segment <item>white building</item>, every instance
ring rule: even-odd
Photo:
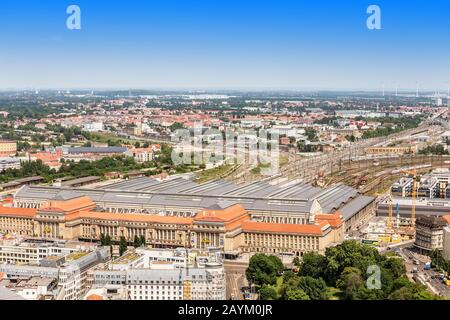
[[[109,259],[110,255],[110,248],[104,247],[92,252],[84,254],[79,253],[75,253],[65,259],[64,263],[59,265],[57,261],[52,261],[56,264],[51,267],[51,261],[45,261],[50,264],[37,266],[17,264],[0,264],[0,272],[4,274],[8,280],[16,281],[20,279],[31,277],[42,277],[55,278],[58,282],[57,286],[59,291],[57,298],[59,300],[77,300],[82,299],[86,291],[89,290],[91,285],[89,277],[91,269]]]
[[[60,296],[60,291],[57,287],[57,279],[53,278],[45,277],[39,277],[35,276],[30,278],[22,279],[18,279],[13,281],[8,279],[0,280],[0,285],[8,289],[27,300],[55,300]]]
[[[444,227],[443,242],[443,254],[444,258],[448,261],[450,261],[450,226],[446,226],[448,227]]]
[[[17,238],[5,238],[0,240],[0,263],[35,265],[39,265],[44,259],[52,256],[61,257],[66,256],[74,252],[84,251],[89,250],[93,250],[95,246],[91,244],[85,244],[77,242],[55,241],[45,241]]]
[[[3,158],[4,157],[0,158],[0,172],[1,172],[8,169],[20,169],[21,167],[21,163],[20,159],[16,158],[9,157]]]
[[[97,132],[102,131],[104,130],[104,126],[102,122],[91,122],[93,123],[88,123],[84,124],[84,130],[90,132]]]
[[[106,268],[94,271],[94,288],[121,285],[126,288],[128,299],[133,300],[221,300],[225,299],[226,286],[224,269],[219,256],[212,254],[206,254],[191,251],[186,254],[185,250],[139,249],[135,252],[127,254],[115,261]]]

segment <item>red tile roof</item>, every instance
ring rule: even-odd
[[[34,218],[36,214],[37,210],[35,209],[15,208],[0,206],[0,216],[8,216],[21,217],[25,217]]]
[[[447,221],[448,226],[449,224],[450,226],[450,215],[446,215],[442,217]]]
[[[343,223],[341,214],[338,212],[337,212],[333,214],[318,214],[315,216],[316,222],[320,223],[321,222],[325,222],[329,224],[333,227],[335,228],[341,226],[342,224]]]
[[[89,295],[87,298],[87,300],[94,301],[99,301],[103,300],[103,297],[99,295],[93,294]]]

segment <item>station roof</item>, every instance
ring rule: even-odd
[[[128,180],[94,189],[84,188],[74,188],[39,186],[25,186],[16,193],[16,198],[22,198],[40,200],[56,200],[61,197],[68,198],[76,198],[82,196],[88,196],[97,204],[107,203],[139,208],[175,207],[180,206],[194,210],[207,208],[223,201],[229,201],[241,204],[247,211],[273,212],[309,213],[313,205],[317,200],[323,213],[333,213],[360,196],[356,189],[341,184],[328,188],[322,189],[303,183],[291,182],[278,185],[274,185],[267,182],[258,182],[241,185],[221,180],[213,181],[203,184],[198,184],[191,180],[179,177],[161,181],[147,177],[143,177],[135,179]],[[368,198],[363,198],[358,201],[369,201]],[[352,207],[349,207],[343,214],[349,212]]]

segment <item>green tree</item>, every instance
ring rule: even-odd
[[[409,282],[409,284],[400,288],[389,295],[388,299],[393,300],[435,300],[440,298],[436,296],[431,293],[432,292],[427,291],[425,286],[418,284]]]
[[[295,256],[297,257],[294,257],[293,261],[293,265],[296,267],[300,268],[301,264],[301,262],[299,258],[300,257]]]
[[[133,245],[136,249],[137,248],[141,247],[142,243],[141,242],[141,238],[137,235],[135,235]]]
[[[392,274],[392,276],[396,279],[401,277],[405,275],[406,273],[406,268],[402,258],[394,256],[393,257],[389,257],[382,263],[382,267],[389,270]]]
[[[276,283],[277,275],[282,271],[283,265],[281,261],[278,257],[272,256],[268,256],[264,254],[255,254],[250,258],[249,266],[246,271],[246,277],[249,282],[255,284],[259,286],[268,285],[272,285]]]
[[[112,240],[110,235],[108,233],[105,237],[105,245],[110,246],[112,245]]]
[[[321,278],[316,279],[309,276],[305,276],[307,277],[300,277],[299,284],[299,288],[303,290],[310,298],[312,300],[326,300],[328,299],[327,292],[327,286],[324,280]]]
[[[277,300],[278,296],[276,290],[272,287],[267,285],[263,285],[259,291],[259,299],[262,300]]]
[[[127,241],[125,237],[123,236],[120,237],[119,246],[119,253],[121,257],[126,251],[127,251],[128,247]]]
[[[286,300],[310,300],[310,297],[301,289],[291,289],[286,292]]]
[[[323,272],[325,268],[326,264],[326,260],[325,257],[317,253],[311,252],[303,254],[303,261],[300,267],[300,275],[303,276],[310,276],[314,278],[323,277],[324,273]]]
[[[106,244],[105,240],[105,236],[102,232],[100,235],[100,244],[101,246],[105,246]]]
[[[146,246],[146,239],[144,235],[141,235],[140,237],[140,241],[142,246]]]
[[[346,299],[352,300],[356,299],[358,292],[364,284],[362,277],[361,272],[358,268],[350,267],[346,267],[342,273],[340,278],[337,282],[337,287],[343,291]]]

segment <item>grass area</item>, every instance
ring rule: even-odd
[[[332,287],[328,287],[328,291],[327,294],[329,298],[329,300],[342,300],[343,293],[340,289]]]
[[[289,156],[285,155],[281,155],[279,159],[279,166],[282,167],[288,164],[289,160]]]
[[[261,173],[261,169],[265,168],[269,168],[272,166],[269,164],[259,164],[258,166],[252,169],[251,168],[251,173],[255,175],[260,175]]]
[[[94,133],[96,134],[92,134],[92,141],[97,142],[104,143],[108,143],[108,141],[119,142],[119,141],[124,144],[131,144],[131,145],[137,142],[140,142],[141,144],[145,143],[145,140],[138,140],[128,139],[124,137],[119,137],[109,133]]]
[[[83,257],[88,254],[85,252],[75,252],[70,254],[66,257],[66,261],[74,261],[79,259]]]
[[[124,256],[121,257],[113,262],[115,264],[126,263],[131,262],[139,258],[140,256],[139,254],[133,253],[129,253]]]
[[[281,276],[277,278],[276,287],[275,285],[275,290],[278,292],[280,292],[282,284],[283,284],[283,277]]]
[[[197,177],[196,182],[199,183],[204,183],[215,180],[224,178],[234,170],[235,166],[231,165],[224,165],[219,167],[218,167],[207,170],[202,171],[197,173],[196,175]]]

